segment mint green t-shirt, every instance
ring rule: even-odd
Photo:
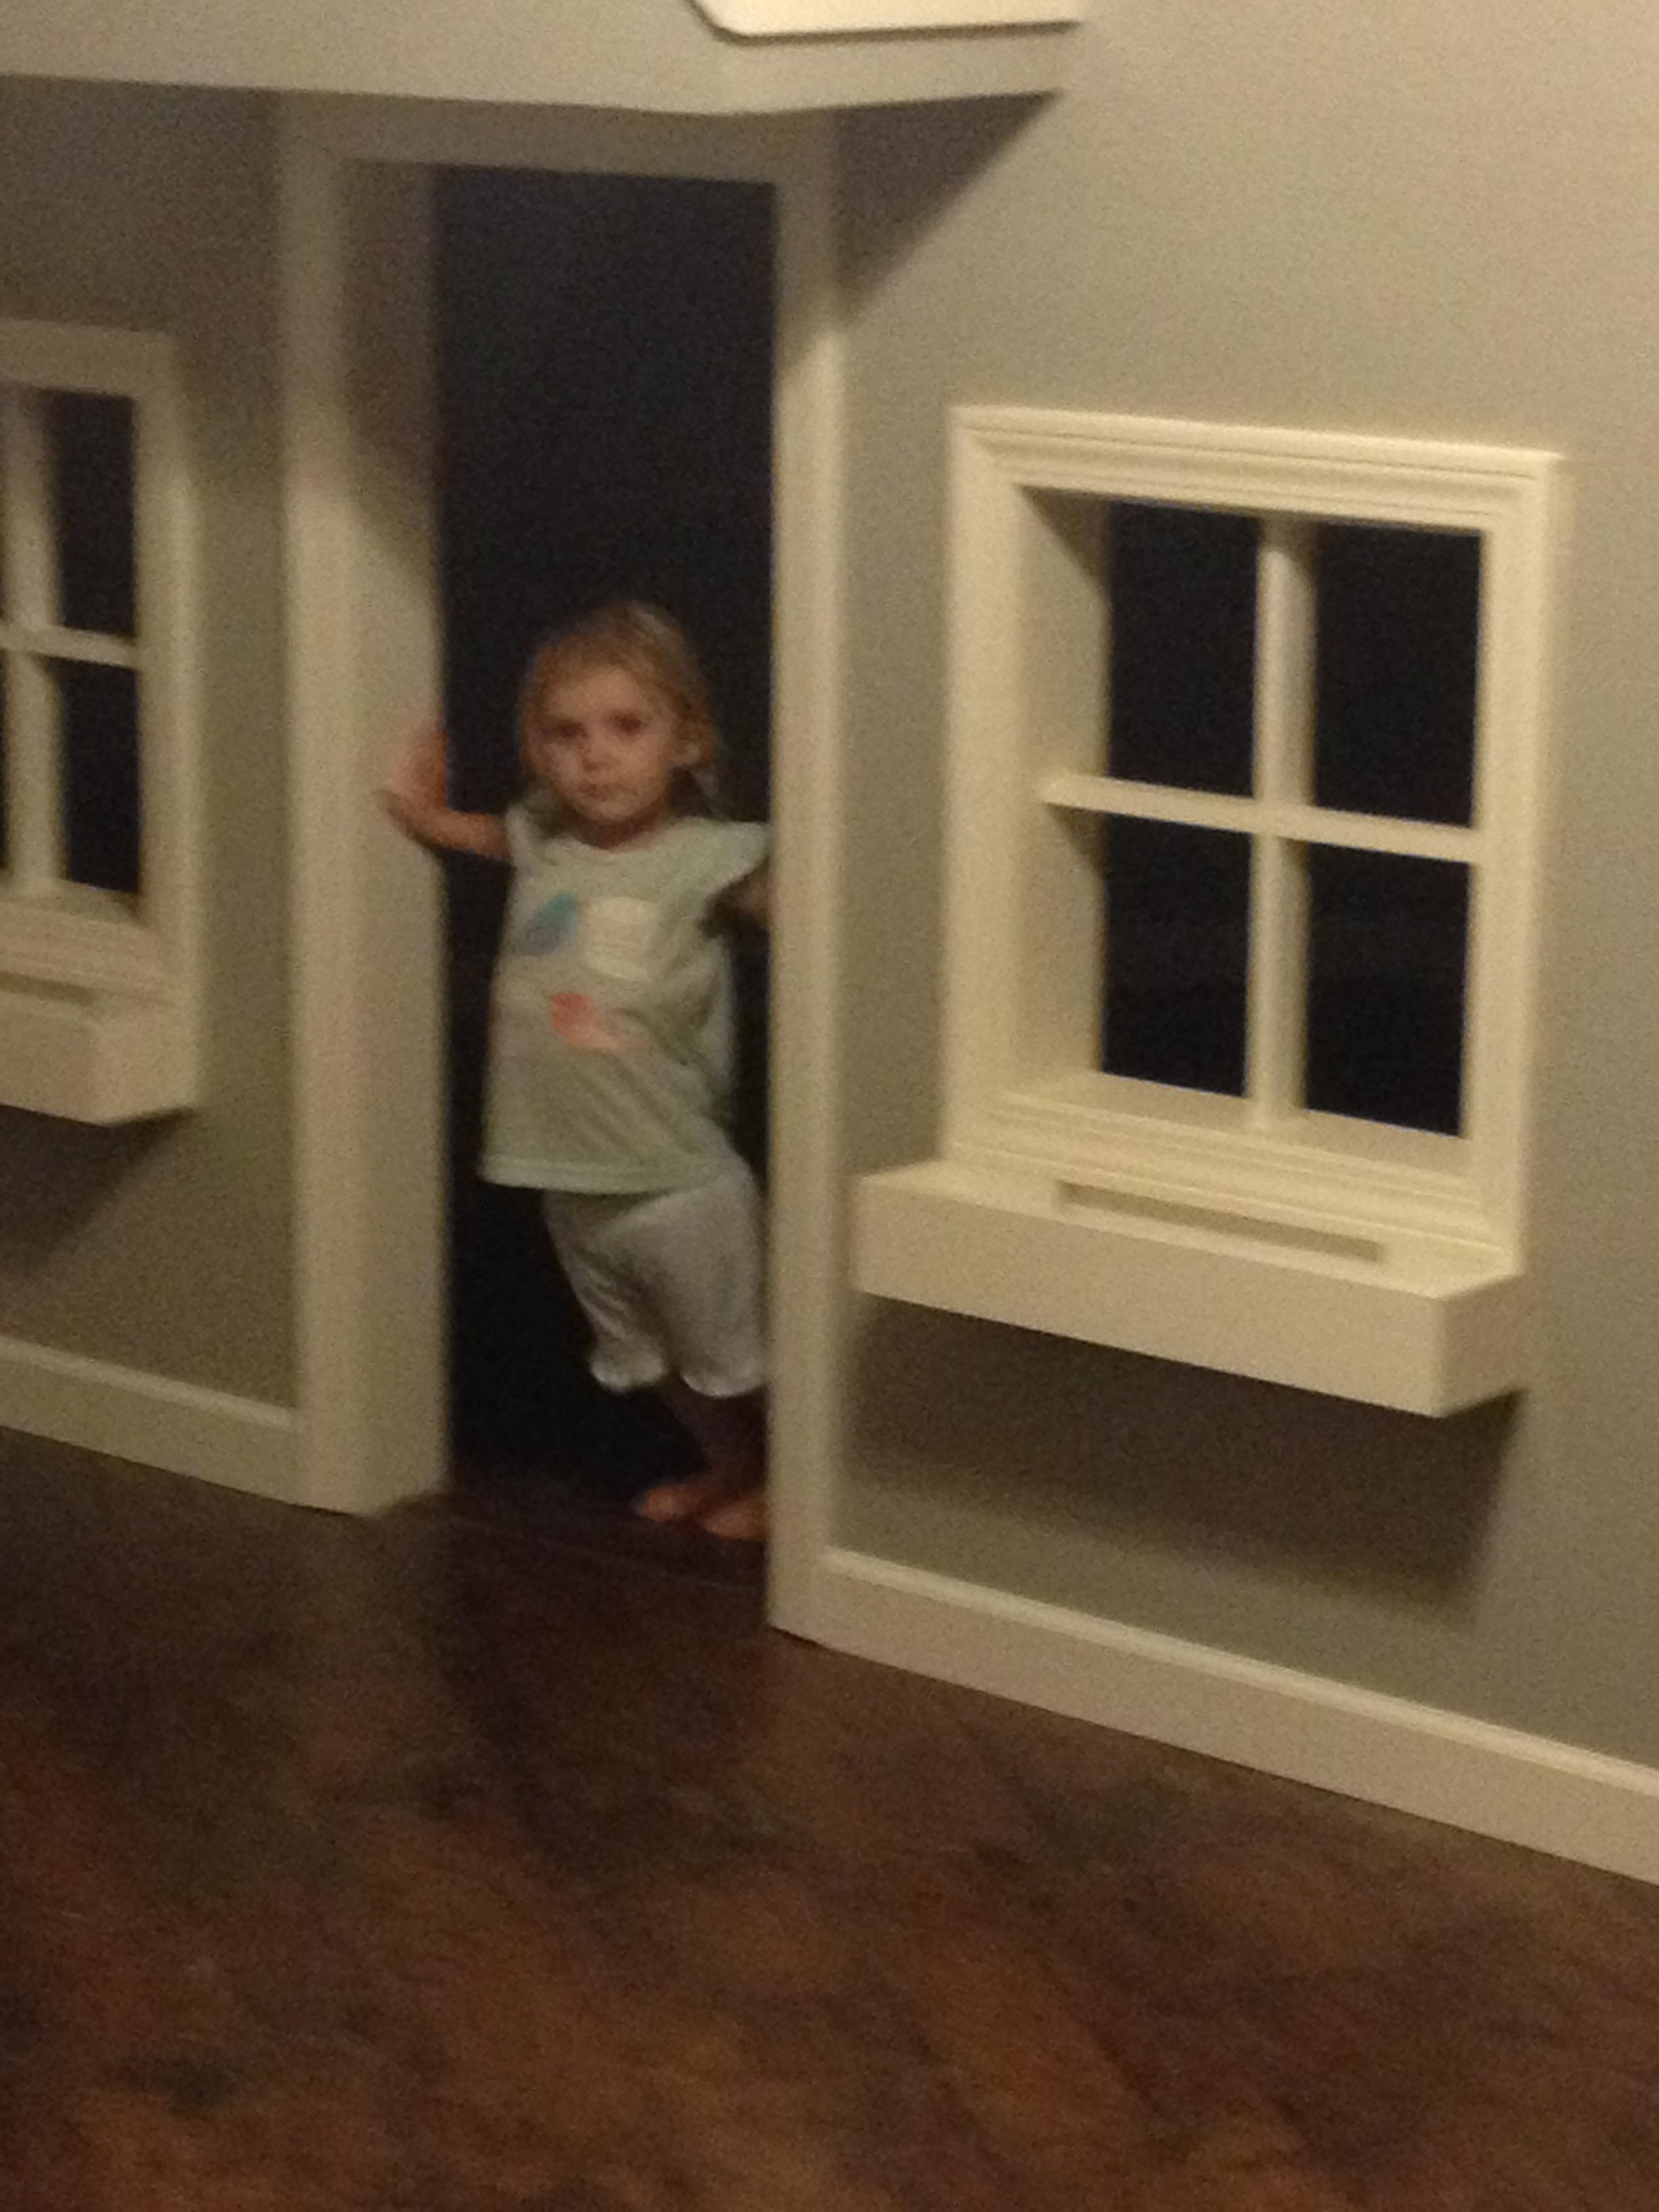
[[[731,981],[726,945],[714,902],[763,862],[769,835],[764,825],[678,817],[648,843],[610,853],[562,831],[548,835],[523,807],[507,817],[514,877],[495,977],[483,1176],[496,1183],[576,1192],[629,1194],[688,1188],[718,1174],[733,1158],[727,1128],[732,1060]]]

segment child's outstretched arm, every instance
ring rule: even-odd
[[[428,848],[502,860],[510,858],[505,821],[500,814],[458,811],[448,803],[447,744],[442,728],[436,722],[418,726],[404,741],[377,794],[386,813],[404,833]]]

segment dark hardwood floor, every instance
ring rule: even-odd
[[[0,1437],[0,2208],[9,2212],[1652,2212],[1659,2203],[1659,1892],[804,1647],[763,1629],[753,1565],[692,1540],[659,1540],[529,1484],[483,1486],[368,1527],[304,1515],[47,1446]]]

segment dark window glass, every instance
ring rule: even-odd
[[[1322,807],[1466,825],[1472,819],[1481,547],[1478,535],[1332,524],[1316,532],[1316,610],[1315,800]]]
[[[1239,834],[1114,817],[1103,826],[1105,943],[1102,1066],[1109,1073],[1240,1097],[1244,1090],[1250,841]]]
[[[136,634],[136,598],[133,404],[127,399],[100,394],[62,392],[52,394],[49,404],[53,495],[58,560],[59,620],[72,628],[125,636]]]
[[[60,692],[65,872],[72,882],[134,896],[140,889],[140,797],[138,764],[137,678],[132,671],[82,663],[57,662],[52,665]]]
[[[1109,506],[1105,523],[1105,562],[1110,617],[1107,770],[1119,778],[1243,796],[1252,789],[1257,524],[1254,518],[1119,501]]]
[[[1468,918],[1468,871],[1457,863],[1316,846],[1308,852],[1310,915],[1306,1103],[1314,1109],[1434,1132],[1456,1133],[1461,1128],[1462,1042]]]

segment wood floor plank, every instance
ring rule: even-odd
[[[0,1436],[0,2212],[1650,2212],[1659,2201],[1659,1892],[822,1651],[766,1631],[752,1556],[633,1527],[568,1495],[471,1492],[373,1526],[332,1521]]]

